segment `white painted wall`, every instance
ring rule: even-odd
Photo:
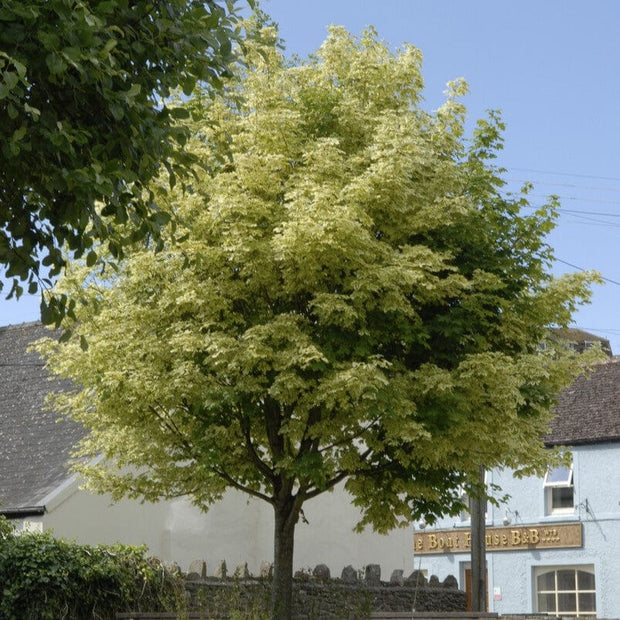
[[[487,563],[490,606],[489,611],[501,614],[516,613],[530,613],[535,611],[533,575],[537,566],[594,565],[597,593],[597,617],[620,618],[620,561],[620,443],[576,447],[572,448],[576,507],[573,514],[557,516],[545,516],[543,479],[534,477],[515,479],[510,471],[491,472],[491,481],[500,486],[511,497],[503,507],[488,506],[487,526],[502,526],[506,508],[519,513],[518,525],[581,521],[583,525],[583,547],[579,549],[553,549],[529,551],[504,551],[487,553]],[[449,574],[455,574],[460,584],[464,588],[464,570],[470,561],[468,554],[447,554],[440,556],[418,556],[414,564],[443,579]],[[441,529],[465,526],[457,519],[442,519],[435,528]],[[499,588],[501,600],[493,600],[494,588]],[[590,512],[585,510],[586,499]]]
[[[87,544],[108,543],[146,544],[151,554],[167,561],[176,561],[185,571],[193,560],[205,559],[209,575],[213,574],[221,560],[225,560],[230,574],[241,562],[247,562],[251,573],[258,574],[262,562],[273,560],[273,513],[270,505],[232,490],[205,514],[182,499],[151,504],[127,500],[112,504],[107,496],[94,495],[78,489],[78,482],[74,481],[45,500],[49,511],[41,519],[46,530],[51,528],[56,536]],[[388,580],[393,569],[403,569],[407,576],[413,569],[412,528],[402,529],[385,536],[368,531],[358,535],[352,531],[359,515],[342,488],[309,501],[303,509],[307,523],[300,521],[297,527],[294,565],[295,569],[312,568],[319,563],[327,563],[334,577],[339,577],[343,568],[350,564],[359,570],[370,563],[379,563],[382,569],[382,578]]]

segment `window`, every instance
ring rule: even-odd
[[[536,569],[536,575],[535,579],[536,589],[537,611],[544,613],[582,617],[596,615],[596,598],[594,570],[592,566],[578,566],[557,568],[543,567]]]
[[[471,521],[471,507],[472,501],[475,501],[475,498],[471,497],[464,486],[460,486],[459,491],[460,499],[464,506],[460,512],[460,520],[462,523]],[[484,474],[484,479],[485,491],[488,487],[487,474],[488,473],[485,469]],[[488,515],[488,513],[485,509],[485,519]],[[486,508],[487,503],[486,501],[485,506]]]
[[[460,522],[469,522],[471,519],[470,509],[471,505],[471,499],[470,497],[464,488],[461,488],[459,492],[460,497],[463,507],[460,512]]]
[[[574,512],[574,495],[573,474],[572,466],[561,466],[547,470],[544,480],[545,496],[546,514],[566,514]]]
[[[24,532],[35,533],[43,533],[43,523],[39,521],[34,521],[24,520],[22,524],[22,530],[20,530]]]

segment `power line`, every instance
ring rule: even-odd
[[[563,212],[571,215],[575,214],[580,215],[595,215],[599,217],[620,217],[620,213],[606,213],[602,211],[585,211],[582,209],[560,209],[559,213],[561,216]]]
[[[530,183],[537,186],[542,185],[573,188],[597,191],[620,193],[620,187],[611,187],[595,186],[579,185],[575,183],[562,183],[538,180],[534,181],[526,179],[506,178],[505,181],[512,183]]]
[[[552,181],[540,180],[528,180],[517,178],[508,178],[504,181],[512,183],[529,183],[535,186],[545,185],[600,192],[605,192],[620,193],[620,186],[609,187],[585,185],[581,185],[576,183],[561,183]],[[616,183],[620,183],[620,177],[611,177],[590,175],[557,171],[553,171],[524,168],[511,168],[507,167],[505,171],[523,171],[541,174],[578,178],[594,179],[612,181]],[[608,200],[601,198],[584,196],[562,195],[557,195],[559,201],[574,201],[593,204],[606,204],[620,207],[620,201],[616,200]],[[594,215],[601,215],[615,217],[620,217],[620,215],[616,214],[592,212],[583,212]],[[528,194],[529,197],[544,199],[548,199],[549,195],[533,194]],[[567,212],[567,209],[561,209],[561,212]]]
[[[556,257],[555,260],[560,263],[564,264],[580,271],[588,271],[588,270],[584,268],[563,260]],[[607,282],[620,286],[620,282],[614,280],[603,276],[601,274],[601,279]]]
[[[595,198],[586,197],[568,196],[557,195],[557,197],[560,201],[565,200],[584,202],[591,203],[612,205],[620,207],[620,201],[607,200]],[[540,194],[529,194],[527,195],[533,198],[547,199],[550,197]]]
[[[581,327],[584,331],[599,332],[599,333],[608,334],[614,336],[619,336],[620,334],[620,329],[611,329],[599,328],[585,327]]]
[[[613,177],[590,175],[585,174],[573,173],[554,171],[549,171],[527,168],[512,167],[506,166],[505,169],[508,170],[512,170],[524,172],[536,173],[570,177],[603,180],[620,182],[620,177]]]
[[[593,224],[610,228],[615,228],[620,227],[620,223],[597,219],[591,216],[608,217],[616,218],[620,217],[620,213],[616,214],[617,213],[596,212],[576,209],[568,209],[560,208],[558,212],[558,216],[571,216],[583,222],[584,221],[589,224]],[[534,210],[539,208],[543,205],[533,205],[531,204],[524,207]]]
[[[560,208],[559,213],[589,215],[589,216],[610,217],[620,217],[620,213],[614,213],[600,212],[579,210],[569,209],[564,209]]]

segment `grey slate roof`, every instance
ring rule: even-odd
[[[557,415],[552,422],[549,434],[545,439],[546,445],[576,445],[620,441],[620,358],[612,358],[607,361],[597,365],[589,376],[580,376],[560,394],[555,411]]]
[[[60,381],[49,381],[41,359],[35,352],[26,352],[29,345],[43,336],[50,336],[51,332],[38,323],[27,323],[0,328],[0,513],[39,505],[43,498],[69,477],[66,466],[72,446],[84,435],[84,430],[77,424],[67,420],[57,422],[58,415],[43,408],[44,398],[49,391],[63,385]]]

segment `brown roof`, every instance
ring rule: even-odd
[[[586,331],[576,328],[563,328],[553,330],[553,334],[557,337],[569,343],[574,350],[579,353],[583,352],[597,343],[599,344],[603,352],[610,357],[612,357],[612,351],[609,340]]]
[[[612,358],[607,361],[597,365],[589,376],[580,376],[568,387],[560,395],[556,409],[556,415],[550,426],[550,431],[544,441],[549,445],[573,445],[620,441],[620,358]]]

